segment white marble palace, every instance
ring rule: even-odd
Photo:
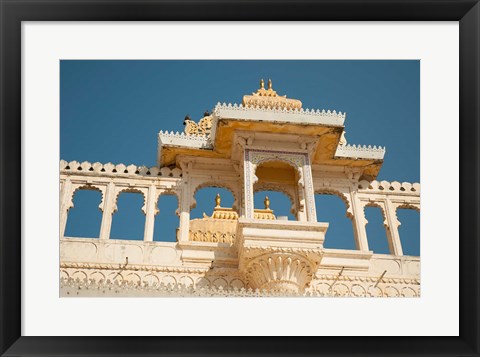
[[[60,162],[60,296],[223,296],[228,297],[275,296],[416,297],[420,296],[420,257],[403,255],[397,211],[400,207],[420,211],[420,187],[418,183],[375,181],[386,153],[382,147],[347,144],[344,133],[345,112],[303,109],[301,101],[278,95],[270,81],[265,85],[262,79],[259,89],[251,95],[245,95],[241,104],[217,104],[212,111],[196,122],[186,117],[184,133],[160,132],[158,138],[158,167],[143,167],[83,162]],[[352,221],[356,245],[356,250],[324,249],[324,241],[328,235],[329,222],[318,222],[314,197],[316,193],[337,195],[345,204],[347,217]],[[98,190],[102,195],[100,206],[102,217],[99,237],[74,238],[65,236],[65,227],[74,196],[78,190]],[[143,241],[110,239],[110,230],[118,196],[123,191],[140,193],[144,199],[145,227]],[[180,218],[175,242],[156,242],[153,238],[155,215],[159,214],[157,205],[160,195],[176,195],[179,203],[177,213]],[[391,254],[374,254],[369,248],[364,210],[368,206],[380,207]],[[203,187],[222,187],[232,192],[234,199],[233,207],[223,207],[220,196],[216,197],[214,210],[200,219],[191,219],[190,212],[196,205],[195,193]],[[275,216],[274,203],[266,199],[262,208],[254,207],[254,193],[261,190],[280,191],[291,199],[291,211],[296,220]]]

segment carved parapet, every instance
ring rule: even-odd
[[[147,178],[158,177],[179,179],[182,175],[182,170],[178,168],[161,167],[163,168],[131,165],[117,164],[108,163],[104,164],[98,162],[92,163],[85,161],[81,163],[76,161],[72,161],[68,162],[64,160],[60,160],[60,173],[64,175],[89,176],[94,177],[124,177]]]
[[[329,223],[320,223],[284,221],[258,220],[241,218],[238,222],[236,246],[238,250],[239,262],[239,269],[249,287],[274,291],[283,291],[300,295],[309,284],[317,270],[323,254],[323,243]]]
[[[413,183],[405,182],[401,183],[396,181],[388,182],[390,181],[369,181],[361,180],[358,185],[358,191],[362,193],[388,194],[397,194],[410,195],[420,197],[420,193],[421,185],[418,183]]]

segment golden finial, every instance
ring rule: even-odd
[[[266,196],[264,201],[265,209],[270,209],[270,201],[268,197],[269,196]]]
[[[220,207],[221,200],[220,195],[218,192],[215,198],[215,201],[216,207]]]
[[[268,89],[271,90],[272,90],[272,81],[270,78],[268,81]]]
[[[260,81],[260,89],[264,89],[264,81],[262,78]]]

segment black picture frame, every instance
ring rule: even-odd
[[[186,355],[208,356],[217,355],[336,355],[475,356],[479,355],[479,218],[479,104],[480,6],[477,0],[257,0],[176,0],[99,0],[0,0],[1,37],[0,155],[0,288],[0,352],[2,356],[53,356]],[[234,337],[21,337],[21,181],[21,21],[168,21],[172,20],[197,21],[391,21],[459,21],[460,33],[460,215],[460,337],[455,337]],[[442,312],[438,311],[438,320],[430,323],[440,323]]]

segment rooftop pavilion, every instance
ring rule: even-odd
[[[376,178],[382,165],[385,152],[385,148],[368,145],[348,145],[345,138],[345,125],[346,113],[316,109],[302,109],[302,101],[279,95],[273,88],[272,81],[269,79],[267,89],[261,79],[259,89],[250,95],[245,95],[241,104],[218,103],[211,113],[206,113],[197,123],[187,116],[184,121],[185,129],[183,133],[159,131],[158,166],[178,166],[178,158],[184,156],[227,159],[236,161],[240,160],[241,151],[238,147],[239,138],[247,137],[252,141],[262,144],[264,148],[271,147],[271,143],[280,143],[284,149],[307,148],[312,165],[321,165],[339,168],[348,166],[361,173],[361,179],[372,180]]]

